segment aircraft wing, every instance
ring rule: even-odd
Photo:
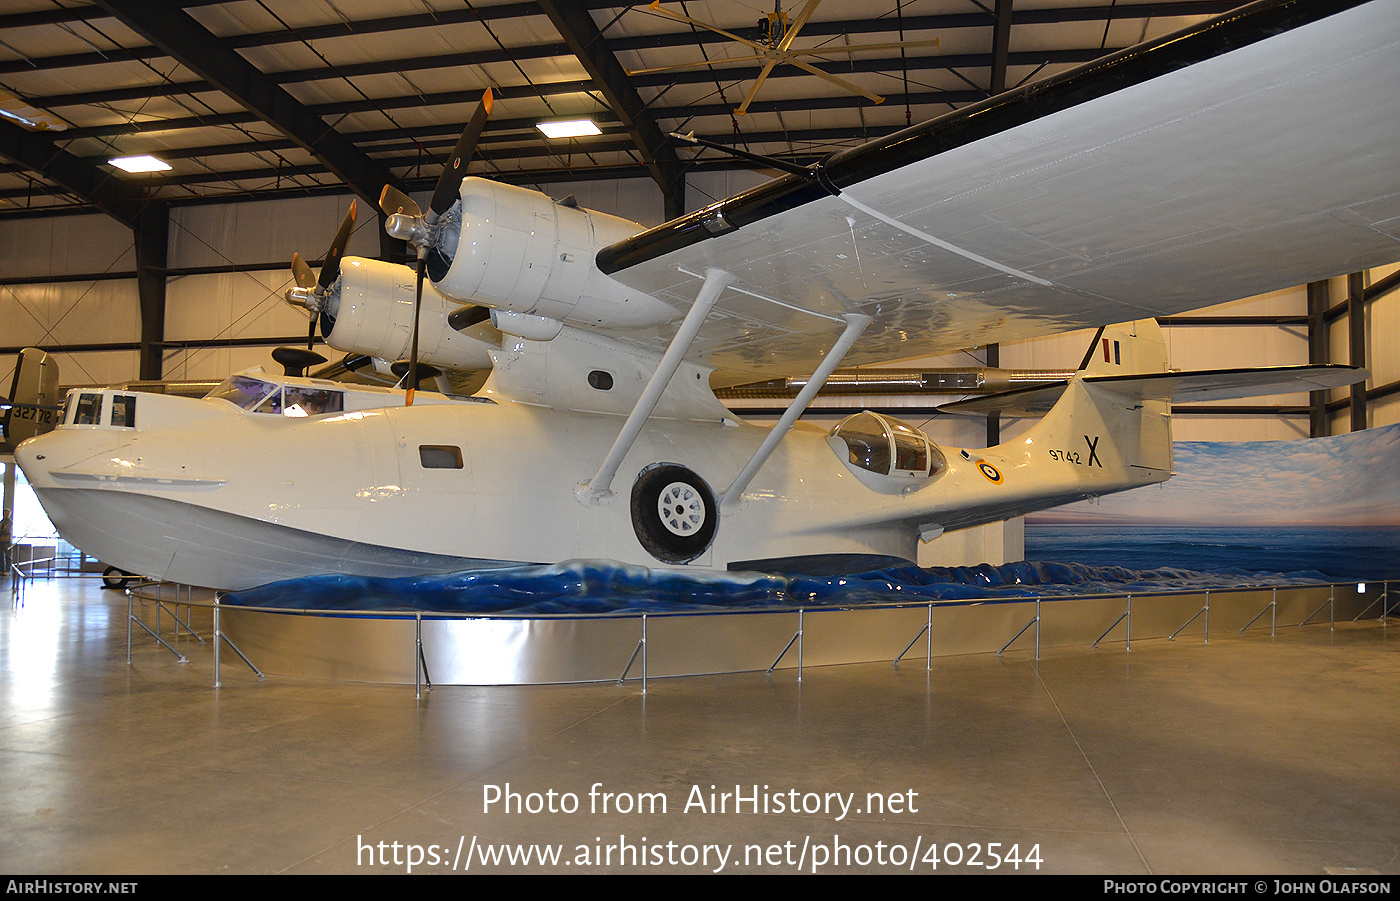
[[[614,278],[686,310],[695,299],[708,268],[724,270],[736,279],[719,297],[689,355],[722,370],[716,383],[809,372],[841,332],[840,314],[859,311],[874,317],[842,364],[848,366],[913,357],[1094,325],[1171,314],[1400,260],[1400,0],[1262,0],[1223,16],[828,158],[808,175],[789,175],[601,250],[597,265]]]

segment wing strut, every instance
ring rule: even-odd
[[[580,492],[597,501],[609,494],[611,483],[622,461],[671,380],[694,340],[701,326],[723,290],[734,278],[729,272],[711,268],[706,270],[704,280],[696,299],[669,345],[656,370],[629,415],[611,449],[593,479],[581,488]]]
[[[842,316],[846,323],[846,328],[803,388],[772,427],[763,442],[721,498],[719,504],[721,508],[734,502],[740,497],[754,476],[795,422],[799,418],[872,319],[869,315],[848,312]]]

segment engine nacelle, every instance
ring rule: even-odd
[[[408,358],[411,346],[416,273],[407,266],[348,256],[342,263],[340,278],[327,298],[326,313],[333,325],[325,337],[328,344],[340,351],[363,354],[391,361]],[[475,370],[491,369],[490,351],[499,348],[499,336],[487,325],[477,325],[461,333],[451,327],[447,317],[462,305],[441,295],[425,280],[420,323],[419,360],[441,368]]]
[[[598,249],[642,231],[641,225],[620,218],[561,204],[536,191],[469,176],[462,181],[459,204],[443,216],[441,247],[455,248],[449,269],[436,283],[438,290],[462,303],[478,303],[509,312],[537,316],[581,326],[611,328],[642,328],[679,318],[674,308],[644,293],[620,284],[599,271],[594,260]]]

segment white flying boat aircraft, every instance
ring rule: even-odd
[[[582,558],[704,569],[787,569],[914,560],[918,540],[1074,500],[1161,481],[1171,476],[1170,397],[1205,399],[1338,386],[1365,376],[1345,366],[1171,373],[1155,317],[1400,260],[1400,0],[1262,0],[1227,15],[897,133],[650,230],[528,190],[461,175],[480,130],[480,111],[455,151],[426,214],[397,191],[385,190],[390,231],[419,248],[418,290],[391,264],[349,258],[318,280],[299,273],[300,296],[335,346],[396,357],[408,346],[411,386],[419,358],[466,369],[488,360],[492,373],[478,397],[366,405],[332,387],[240,375],[203,400],[101,391],[71,394],[59,428],[22,445],[16,454],[54,522],[71,542],[128,571],[226,589],[322,572],[394,575]],[[1022,438],[985,450],[938,448],[910,424],[864,412],[829,430],[796,421],[832,370],[1121,321],[1103,330],[1047,415]],[[741,422],[715,398],[711,387],[797,373],[808,384],[771,429]],[[983,402],[1011,410],[1044,410],[1047,389]],[[424,270],[437,288],[419,312]]]

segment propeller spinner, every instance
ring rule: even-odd
[[[451,261],[441,245],[443,215],[452,209],[460,190],[460,186],[493,105],[492,91],[488,88],[448,159],[436,185],[426,215],[410,197],[392,186],[386,185],[380,196],[380,208],[386,215],[385,230],[391,237],[406,241],[415,246],[417,253],[417,270],[414,320],[408,369],[406,405],[411,405],[418,380],[419,325],[425,267],[430,265],[445,272]]]

